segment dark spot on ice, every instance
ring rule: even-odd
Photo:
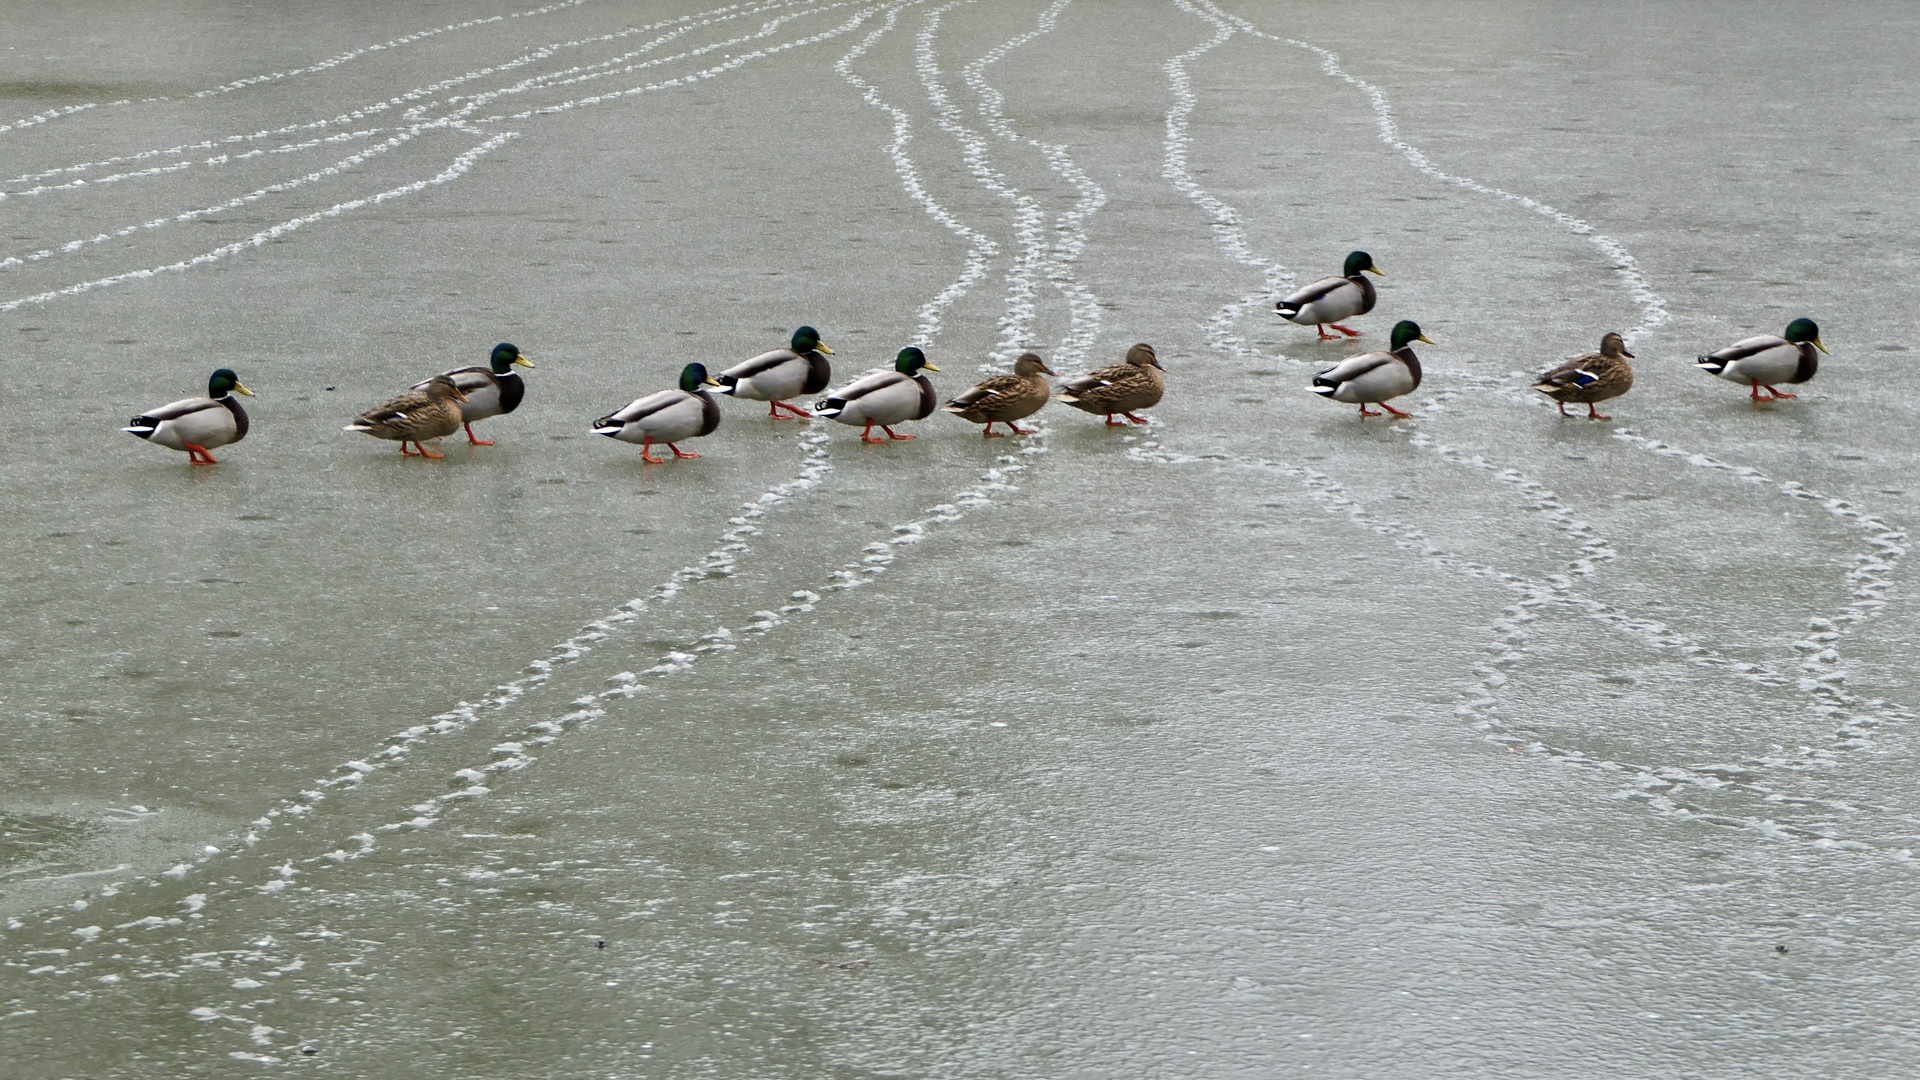
[[[115,345],[131,345],[140,344],[139,339],[112,339],[107,343]]]
[[[596,948],[601,949],[606,948],[606,942],[603,940],[596,940]]]
[[[242,632],[229,630],[216,630],[207,632],[207,636],[215,638],[229,639],[238,638],[243,636]]]
[[[335,391],[337,387],[333,386],[328,386],[324,388],[327,391]]]
[[[1774,946],[1777,954],[1784,955],[1789,952],[1788,946],[1783,944]]]
[[[835,759],[835,764],[847,767],[860,767],[868,764],[868,759],[862,757],[850,755],[843,755]]]
[[[1835,459],[1840,460],[1856,461],[1865,460],[1865,455],[1844,453],[1833,454]]]
[[[1190,641],[1175,643],[1172,647],[1183,649],[1194,649],[1206,647],[1214,643],[1201,641]]]
[[[1876,347],[1876,351],[1893,352],[1901,352],[1910,351],[1908,347],[1900,345],[1882,345]]]
[[[906,789],[907,785],[899,782],[886,782],[876,785],[884,790],[893,791]]]
[[[1002,546],[1016,547],[1031,546],[1032,541],[1017,539],[1007,539],[1000,542]]]
[[[270,515],[256,514],[245,514],[237,517],[239,521],[259,522],[272,521],[277,520]]]
[[[1195,618],[1213,620],[1233,619],[1242,617],[1244,613],[1230,610],[1193,611],[1188,614]]]
[[[547,478],[537,481],[538,484],[548,485],[565,484],[569,482],[564,478]]]
[[[1622,675],[1602,676],[1599,681],[1606,684],[1630,686],[1637,685],[1636,679],[1630,676]]]
[[[309,1047],[303,1047],[300,1052],[304,1055],[317,1055],[319,1052],[317,1048]]]

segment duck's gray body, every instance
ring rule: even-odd
[[[608,437],[634,444],[670,443],[711,434],[719,425],[722,411],[708,391],[662,390],[636,400],[623,408],[594,422],[593,431]]]
[[[1276,306],[1276,312],[1289,321],[1301,326],[1314,326],[1337,323],[1370,312],[1376,304],[1377,294],[1372,282],[1359,273],[1352,277],[1328,277],[1313,282],[1284,297]]]
[[[220,398],[198,397],[179,400],[146,412],[132,419],[124,430],[148,441],[177,451],[188,452],[188,443],[210,450],[244,440],[249,428],[249,418],[239,403],[229,394]]]
[[[922,420],[930,416],[939,403],[931,381],[921,375],[907,375],[897,370],[883,369],[870,372],[815,404],[814,413],[857,428],[871,423],[886,426],[908,420]]]
[[[733,366],[716,377],[721,386],[713,392],[752,400],[781,401],[825,390],[831,379],[831,368],[826,356],[817,350],[800,353],[788,348],[769,351]]]
[[[1419,360],[1410,346],[1390,352],[1374,351],[1350,357],[1313,380],[1312,391],[1337,401],[1362,405],[1380,403],[1410,393],[1420,385],[1422,372]]]
[[[1699,357],[1695,365],[1721,378],[1744,385],[1772,386],[1783,383],[1806,383],[1818,370],[1818,352],[1811,342],[1793,343],[1778,335],[1759,335],[1744,339],[1715,352]]]

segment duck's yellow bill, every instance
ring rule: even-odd
[[[536,367],[533,362],[523,355],[516,355],[513,363],[530,369]]]
[[[253,392],[241,384],[236,381],[233,390],[238,393],[245,396],[255,396]]]
[[[823,343],[816,345],[817,349],[821,352],[828,355],[834,355],[834,351]]]
[[[709,376],[703,379],[703,383],[706,385],[719,386],[723,385],[718,382],[715,378]]]
[[[1816,336],[1812,343],[1823,353],[1827,353],[1828,351]]]
[[[937,372],[941,370],[936,366],[930,363],[924,363],[922,366],[923,370],[933,371]]]
[[[1384,271],[1375,266],[1370,266],[1366,268],[1366,272],[1370,272],[1378,276],[1385,276]]]
[[[1423,333],[1415,339],[1419,341],[1430,344],[1435,344],[1438,343],[1429,338]]]

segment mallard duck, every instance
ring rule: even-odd
[[[785,399],[824,391],[831,380],[831,367],[825,356],[834,352],[821,342],[818,332],[812,326],[801,326],[793,334],[789,348],[770,351],[731,367],[718,376],[716,393],[770,402],[769,418],[782,419],[779,409],[784,409],[794,416],[812,416],[807,410],[788,404]]]
[[[993,423],[1005,423],[1015,434],[1033,434],[1033,429],[1020,429],[1014,421],[1032,414],[1046,403],[1051,393],[1050,385],[1040,375],[1054,375],[1037,354],[1029,352],[1017,357],[1014,374],[994,376],[979,383],[947,403],[943,410],[975,423],[985,423],[983,437],[1002,437],[1005,433],[992,432]]]
[[[1163,370],[1152,347],[1145,343],[1138,343],[1129,350],[1124,363],[1099,369],[1085,375],[1069,379],[1061,385],[1059,399],[1062,403],[1092,414],[1103,415],[1107,426],[1124,426],[1124,422],[1112,419],[1116,413],[1137,424],[1146,424],[1145,419],[1134,415],[1134,411],[1151,407],[1160,401],[1164,391]]]
[[[1610,416],[1597,413],[1594,403],[1623,395],[1632,387],[1634,375],[1630,361],[1635,355],[1626,350],[1621,335],[1609,331],[1602,339],[1599,351],[1578,356],[1545,373],[1533,387],[1558,402],[1561,416],[1572,416],[1565,409],[1565,403],[1584,403],[1589,405],[1589,420],[1611,420]]]
[[[893,370],[876,370],[865,375],[814,404],[813,414],[851,426],[863,426],[862,441],[870,443],[885,442],[871,436],[871,426],[880,425],[891,440],[913,439],[915,435],[894,433],[890,425],[907,420],[924,420],[936,408],[937,399],[933,386],[919,371],[938,371],[917,347],[907,347],[898,352]]]
[[[1374,285],[1363,275],[1368,272],[1384,277],[1384,272],[1375,266],[1370,255],[1363,251],[1354,251],[1346,258],[1342,276],[1319,279],[1291,293],[1276,304],[1276,312],[1282,317],[1298,325],[1315,327],[1320,340],[1336,339],[1322,328],[1327,324],[1349,337],[1361,336],[1361,332],[1342,325],[1340,321],[1369,313],[1377,303]]]
[[[421,440],[442,438],[462,426],[460,404],[468,398],[447,375],[435,375],[423,385],[425,389],[413,391],[390,400],[366,412],[344,430],[363,432],[375,437],[399,442],[402,456],[421,456],[435,459],[444,458],[444,454],[427,450]],[[417,447],[417,452],[405,449],[410,441]]]
[[[675,444],[679,441],[711,434],[721,421],[721,409],[705,387],[720,385],[701,363],[690,363],[683,368],[678,389],[661,391],[636,400],[617,411],[593,422],[593,432],[622,441],[641,444],[642,459],[655,463],[664,463],[665,459],[650,454],[652,442],[667,444],[676,459],[701,457],[698,453],[681,451]]]
[[[1368,410],[1368,404],[1378,404],[1394,416],[1403,418],[1412,415],[1386,404],[1386,400],[1410,393],[1420,385],[1422,377],[1420,362],[1410,346],[1413,341],[1432,343],[1412,320],[1401,320],[1393,329],[1391,336],[1392,351],[1369,352],[1350,357],[1313,380],[1311,390],[1332,400],[1358,404],[1363,418],[1381,414]]]
[[[490,367],[474,366],[444,372],[467,397],[461,406],[462,422],[471,445],[494,446],[494,440],[479,440],[470,429],[471,422],[513,412],[523,401],[526,385],[512,366],[519,365],[532,369],[535,365],[512,343],[500,343],[493,348]],[[414,385],[413,390],[425,391],[427,382]]]
[[[1744,339],[1713,353],[1699,356],[1695,365],[1723,379],[1751,386],[1751,402],[1759,403],[1761,389],[1766,389],[1771,400],[1792,399],[1798,395],[1779,392],[1774,385],[1781,383],[1806,383],[1818,370],[1818,353],[1827,352],[1819,339],[1818,327],[1811,319],[1797,318],[1788,325],[1783,335],[1760,335]]]
[[[179,400],[134,417],[123,430],[159,445],[188,453],[190,466],[219,464],[209,450],[236,443],[245,438],[249,429],[249,417],[231,394],[254,395],[241,384],[232,370],[221,368],[211,374],[207,396]]]

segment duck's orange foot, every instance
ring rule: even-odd
[[[1122,414],[1135,424],[1140,425],[1144,425],[1149,424],[1147,420],[1130,412],[1127,412]]]
[[[1340,324],[1329,324],[1334,329],[1350,337],[1355,337],[1362,336],[1362,332],[1350,328]]]
[[[676,459],[692,459],[699,458],[701,455],[696,452],[683,452],[674,443],[668,443],[669,448],[673,453]]]
[[[917,438],[912,434],[899,434],[894,432],[889,425],[881,425],[883,429],[887,434],[890,439],[899,440],[907,440]]]
[[[472,431],[470,425],[463,423],[463,427],[470,440],[470,445],[479,446],[490,446],[496,443],[492,440],[481,440],[476,437]]]

